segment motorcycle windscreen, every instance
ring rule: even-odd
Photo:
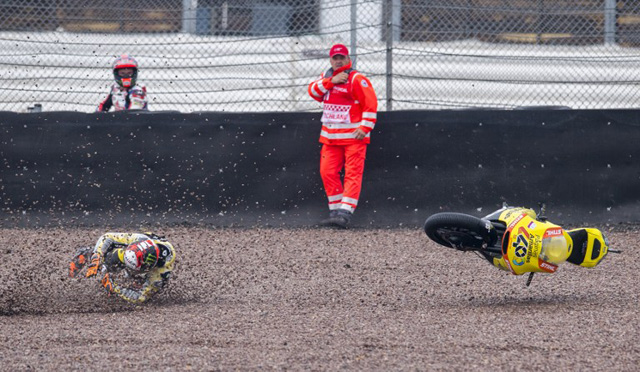
[[[554,228],[546,231],[541,242],[541,250],[539,256],[540,259],[547,262],[555,264],[559,264],[567,260],[571,252],[570,245],[566,237],[565,237],[563,229],[559,228]]]

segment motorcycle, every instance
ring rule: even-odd
[[[579,228],[568,231],[544,218],[545,204],[540,204],[540,212],[536,213],[533,209],[521,207],[510,207],[504,203],[503,207],[481,218],[465,214],[446,212],[434,214],[425,221],[424,230],[429,238],[440,245],[463,251],[475,252],[499,269],[518,275],[529,273],[526,285],[529,286],[535,273],[555,273],[561,263],[566,262],[589,268],[595,267],[610,253],[622,253],[609,248],[609,239],[597,228]]]

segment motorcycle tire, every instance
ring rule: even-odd
[[[425,221],[424,228],[425,233],[430,239],[439,244],[451,248],[455,248],[461,250],[481,250],[496,243],[497,239],[497,234],[496,230],[490,222],[476,217],[460,213],[444,212],[432,215]]]

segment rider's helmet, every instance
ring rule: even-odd
[[[158,259],[160,255],[160,250],[157,244],[150,239],[145,240],[134,243],[128,246],[125,250],[123,259],[126,267],[131,270],[137,272],[145,272],[155,267],[158,262]]]
[[[138,64],[136,60],[132,57],[126,54],[123,54],[113,62],[113,72],[116,83],[122,87],[129,88],[135,85],[137,77],[138,71]]]

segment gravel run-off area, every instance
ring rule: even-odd
[[[141,307],[107,296],[96,280],[67,278],[68,262],[77,246],[92,245],[105,230],[94,228],[0,229],[0,369],[8,371],[35,370],[109,370],[118,369],[167,370],[402,370],[569,370],[640,371],[639,260],[638,231],[633,229],[606,230],[612,249],[622,250],[623,254],[610,254],[597,268],[589,269],[565,263],[554,275],[537,274],[528,288],[525,276],[514,276],[498,270],[471,253],[459,252],[431,243],[420,229],[352,229],[344,231],[317,229],[167,227],[153,229],[173,242],[178,252],[177,266],[169,288]]]

